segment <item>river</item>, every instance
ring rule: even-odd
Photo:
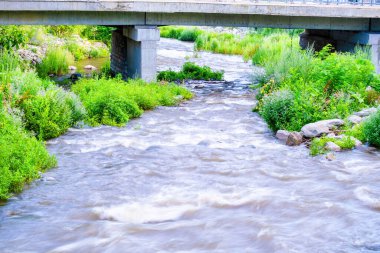
[[[335,161],[327,161],[323,156],[310,157],[305,146],[289,147],[278,142],[259,116],[251,111],[256,99],[248,87],[252,74],[261,70],[241,61],[241,57],[192,52],[192,44],[164,39],[159,43],[159,69],[179,68],[186,58],[225,71],[226,83],[216,82],[212,83],[196,82],[190,84],[196,95],[194,99],[176,107],[161,107],[146,113],[123,128],[105,127],[73,129],[63,136],[48,142],[48,150],[57,156],[59,166],[47,172],[22,193],[0,208],[0,252],[8,253],[21,252],[137,252],[226,252],[230,253],[259,252],[322,252],[380,252],[380,152],[353,151],[338,153]]]

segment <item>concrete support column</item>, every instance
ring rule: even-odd
[[[113,31],[112,36],[112,42],[111,63],[111,68],[112,72],[116,73],[120,73],[125,80],[127,77],[127,39],[123,34],[122,28],[117,30]]]
[[[309,46],[313,46],[317,51],[321,50],[325,45],[330,44],[338,51],[347,52],[353,52],[356,46],[370,46],[372,61],[375,66],[377,73],[380,73],[380,33],[373,33],[363,32],[349,31],[327,30],[311,30],[309,29],[300,35],[300,45],[303,49]]]
[[[112,39],[111,68],[114,72],[123,74],[123,78],[141,78],[147,81],[155,81],[156,79],[157,42],[160,37],[159,30],[153,26],[136,26],[130,27],[126,26],[121,29],[114,32]]]

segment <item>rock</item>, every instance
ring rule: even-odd
[[[326,159],[330,161],[336,160],[334,159],[336,158],[334,154],[335,153],[333,153],[329,152],[331,153],[326,154]]]
[[[333,142],[328,142],[326,143],[324,148],[329,151],[333,151],[337,152],[342,150],[341,149],[338,145]]]
[[[96,70],[97,68],[95,66],[89,65],[87,65],[83,68],[86,70]]]
[[[302,137],[301,133],[297,132],[291,132],[288,137],[286,143],[286,145],[291,146],[296,146],[300,145],[303,141],[303,137]]]
[[[348,117],[348,121],[352,123],[353,124],[358,124],[364,119],[361,117],[356,115],[352,115]]]
[[[354,137],[350,136],[348,136],[351,140],[353,140],[355,144],[355,148],[357,148],[363,145],[362,142]],[[342,139],[346,137],[347,137],[347,136],[343,134],[341,135],[336,136],[333,138],[338,139]]]
[[[336,137],[335,133],[330,133],[326,135],[326,137],[335,138]]]
[[[290,133],[289,131],[283,130],[278,130],[276,134],[276,138],[282,141],[286,142]]]
[[[77,67],[73,66],[69,66],[68,69],[72,71],[73,71],[77,70]]]
[[[371,108],[365,109],[359,112],[354,113],[354,115],[361,117],[366,117],[376,112],[377,110],[377,109],[373,107]]]
[[[340,119],[333,119],[329,120],[324,120],[313,123],[310,123],[302,127],[301,132],[304,137],[311,138],[317,137],[323,135],[321,134],[326,134],[330,133],[330,129],[334,127],[344,125],[344,121]]]
[[[350,137],[354,140],[355,144],[355,148],[360,148],[363,144],[361,141],[353,137]]]

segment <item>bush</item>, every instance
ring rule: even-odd
[[[181,71],[177,72],[170,70],[166,71],[162,71],[158,74],[157,78],[158,80],[169,81],[169,82],[174,81],[182,81],[187,79],[196,80],[207,80],[205,81],[214,80],[222,80],[223,78],[223,72],[217,71],[212,71],[209,67],[205,66],[202,67],[195,64],[191,62],[186,62],[183,66]]]
[[[371,115],[363,124],[363,133],[368,143],[377,147],[380,147],[380,110],[378,110],[375,114]]]
[[[349,136],[345,136],[341,139],[333,138],[329,137],[315,138],[312,141],[310,147],[310,153],[313,157],[314,156],[327,153],[328,151],[325,147],[325,146],[328,142],[332,142],[336,144],[342,149],[347,149],[345,150],[351,149],[355,147],[355,143],[354,139]]]
[[[0,26],[0,46],[6,49],[18,48],[26,44],[28,40],[28,38],[24,33],[23,27],[18,26],[14,25],[8,25],[4,26]]]
[[[182,99],[189,99],[193,95],[185,88],[172,84],[163,85],[155,83],[146,83],[141,80],[131,80],[127,82],[117,79],[83,79],[73,85],[72,90],[79,95],[87,111],[88,115],[87,121],[92,125],[97,125],[101,124],[117,126],[121,126],[128,122],[129,119],[135,118],[140,116],[144,110],[152,109],[159,105],[163,105],[168,106],[177,104]]]
[[[39,171],[43,171],[56,165],[56,161],[54,157],[50,156],[44,147],[43,143],[39,142],[33,137],[26,133],[14,119],[0,110],[0,199],[5,200],[11,197],[12,193],[17,193],[21,191],[25,183],[28,183],[39,177]]]
[[[34,132],[40,139],[47,139],[55,137],[65,132],[69,127],[73,125],[78,121],[82,120],[85,112],[83,107],[75,94],[65,91],[61,88],[59,88],[49,81],[40,79],[34,71],[23,71],[17,69],[7,73],[7,84],[0,85],[1,94],[3,95],[2,104],[5,105],[8,111],[16,111],[21,110],[20,114],[24,122],[25,127],[29,130]]]
[[[61,38],[73,36],[71,35],[75,34],[79,34],[83,28],[83,26],[65,25],[53,25],[47,27],[48,33]]]
[[[46,56],[39,65],[38,64],[37,70],[41,78],[42,77],[46,77],[52,74],[55,75],[60,75],[64,74],[68,72],[68,67],[73,64],[74,60],[74,58],[70,52],[62,48],[50,48],[47,52]]]
[[[259,101],[258,111],[260,112],[260,108],[264,103],[263,98],[278,90],[290,90],[293,94],[293,115],[289,118],[287,124],[278,124],[282,127],[288,130],[299,131],[303,125],[320,120],[335,118],[345,118],[354,112],[359,110],[370,104],[376,103],[377,97],[376,91],[369,93],[365,88],[369,86],[376,87],[379,85],[379,79],[375,73],[373,65],[367,58],[363,58],[365,54],[361,50],[357,53],[331,53],[330,47],[327,47],[320,52],[315,54],[310,50],[301,51],[299,47],[291,48],[287,41],[278,43],[286,43],[281,46],[277,44],[272,46],[263,44],[260,48],[273,47],[270,51],[274,54],[272,55],[266,52],[258,58],[262,59],[261,63],[267,70],[257,97]],[[274,123],[266,121],[270,125]]]
[[[261,115],[267,123],[270,129],[275,132],[281,129],[288,129],[287,126],[290,120],[294,117],[295,113],[294,108],[294,96],[289,90],[285,90],[275,92],[270,95],[263,98],[263,102],[262,106],[259,111]]]
[[[52,88],[31,97],[23,102],[21,106],[24,112],[25,127],[36,134],[39,139],[43,140],[54,138],[59,136],[67,131],[69,127],[70,127],[83,118],[84,114],[84,110],[74,94],[66,92],[60,88]]]
[[[84,26],[86,27],[82,30],[81,35],[91,40],[101,41],[107,45],[110,46],[112,37],[112,31],[113,31],[117,28],[112,27],[100,26]]]
[[[197,37],[201,34],[201,31],[195,28],[191,29],[186,29],[181,32],[178,38],[179,40],[184,41],[189,41],[193,42],[196,41]]]

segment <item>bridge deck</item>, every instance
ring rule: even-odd
[[[293,1],[289,0],[269,0],[265,1],[229,0],[204,0],[200,1],[192,0],[168,0],[164,1],[160,0],[131,0],[127,1],[115,0],[0,0],[0,11],[81,11],[85,12],[90,11],[105,12],[154,13],[200,13],[223,14],[269,15],[311,17],[336,17],[359,18],[380,18],[380,0],[297,0]]]

